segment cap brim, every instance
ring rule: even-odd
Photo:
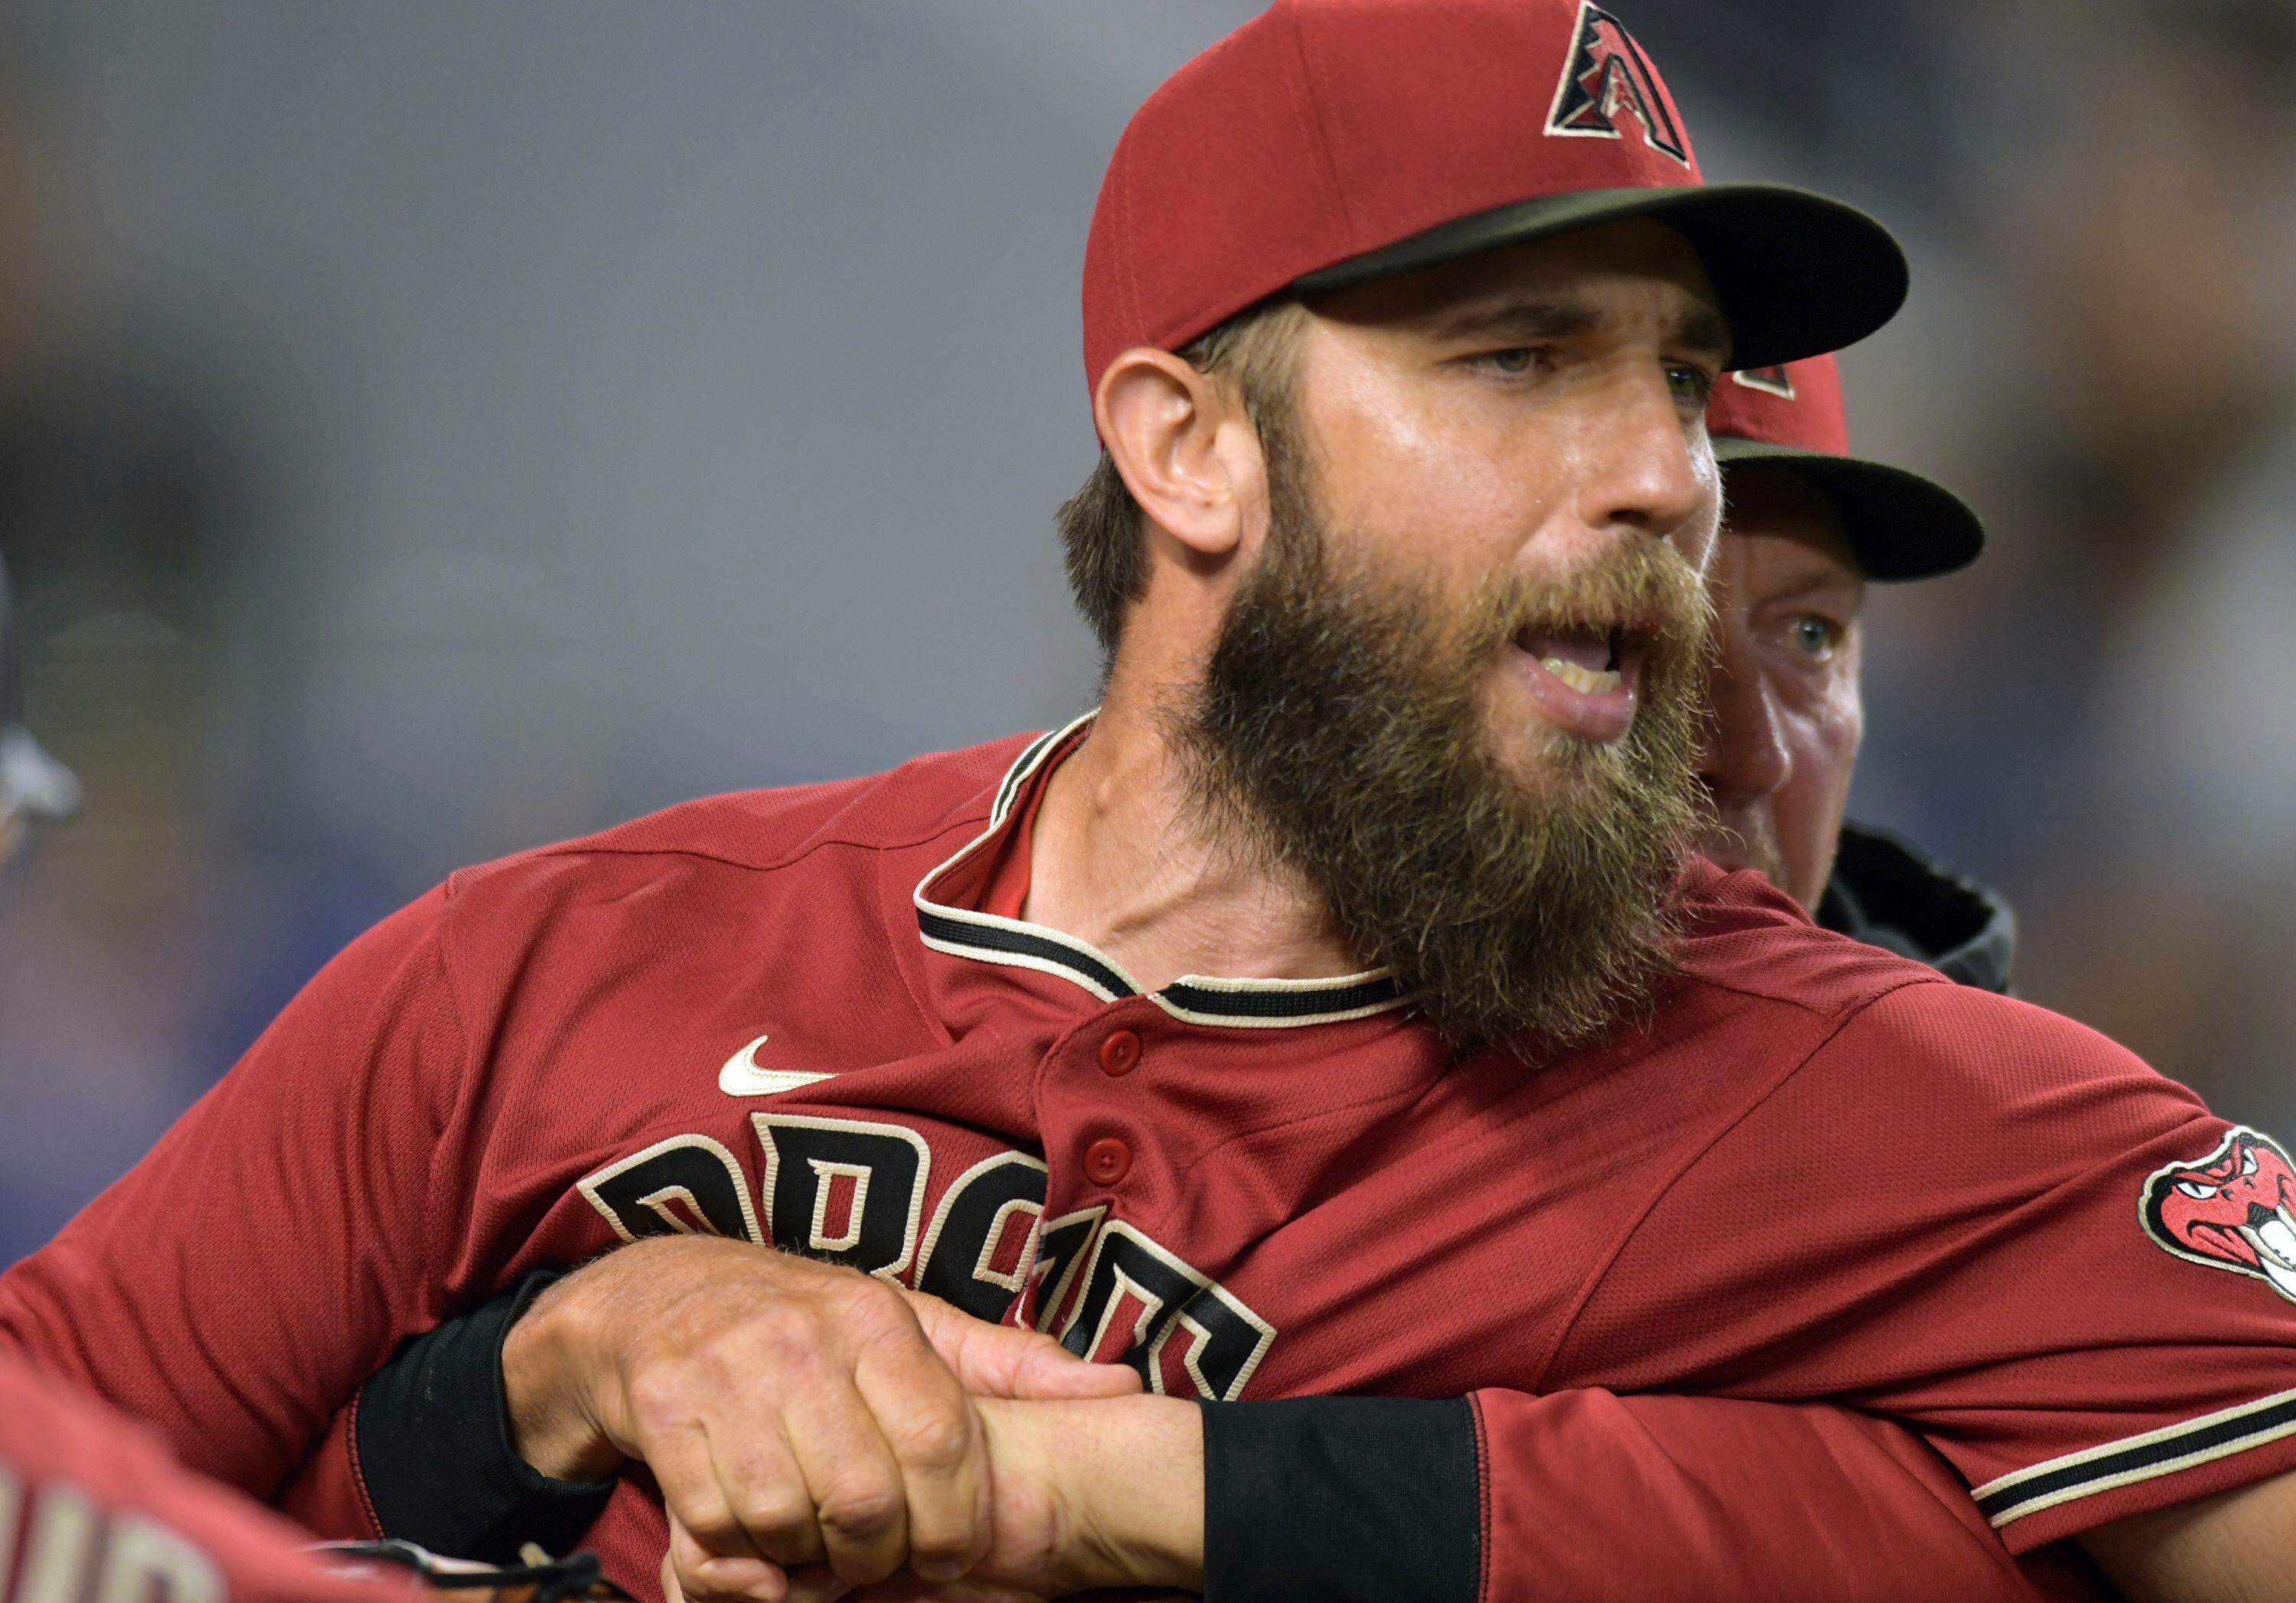
[[[1908,288],[1907,261],[1894,237],[1879,222],[1852,206],[1791,186],[1761,184],[1600,189],[1539,198],[1460,218],[1300,278],[1292,287],[1308,294],[1447,262],[1501,246],[1628,217],[1652,217],[1676,229],[1699,254],[1730,326],[1734,368],[1769,367],[1839,349],[1880,329],[1903,303]]]
[[[0,813],[13,812],[51,821],[67,820],[78,811],[83,791],[76,774],[51,755],[22,725],[0,727]]]
[[[1905,581],[1941,576],[1968,566],[1983,552],[1985,530],[1976,513],[1949,490],[1919,475],[1885,464],[1734,438],[1717,437],[1713,442],[1716,457],[1724,466],[1745,462],[1771,462],[1799,472],[1833,502],[1851,550],[1869,578],[1879,581]]]

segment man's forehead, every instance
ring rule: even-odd
[[[1439,336],[1519,322],[1577,322],[1592,327],[1621,321],[1652,323],[1667,339],[1709,345],[1718,356],[1726,351],[1727,335],[1714,290],[1694,250],[1674,230],[1647,218],[1629,220],[1515,243],[1451,262],[1360,284],[1314,300],[1316,313],[1340,322],[1397,324]]]
[[[1866,577],[1853,552],[1839,511],[1832,498],[1805,477],[1780,465],[1733,464],[1725,466],[1724,551],[1736,556],[1735,565],[1759,581],[1765,590],[1800,591],[1824,585],[1862,588]]]

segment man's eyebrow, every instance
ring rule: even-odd
[[[1526,341],[1565,339],[1587,332],[1602,323],[1602,314],[1591,306],[1571,300],[1511,300],[1471,306],[1435,318],[1430,330],[1437,339],[1450,341],[1475,339],[1507,339]],[[1669,331],[1669,343],[1678,348],[1723,360],[1730,350],[1731,340],[1726,323],[1714,309],[1700,307],[1682,313]]]
[[[1483,338],[1501,338],[1530,340],[1562,339],[1585,333],[1597,325],[1601,316],[1595,308],[1580,303],[1554,300],[1515,300],[1470,306],[1437,317],[1430,326],[1434,338],[1446,341]]]
[[[1862,599],[1869,582],[1863,573],[1829,560],[1794,568],[1775,585],[1766,588],[1762,604],[1774,605],[1804,600],[1827,593],[1848,593]]]
[[[1727,325],[1718,312],[1710,307],[1699,307],[1685,312],[1675,323],[1670,332],[1670,342],[1677,348],[1714,356],[1718,361],[1727,358],[1733,342]]]

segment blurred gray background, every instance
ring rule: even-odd
[[[1061,585],[1049,515],[1092,458],[1075,305],[1083,236],[1103,161],[1130,110],[1169,70],[1257,9],[1242,3],[1054,0],[18,0],[0,10],[0,545],[23,593],[29,722],[88,783],[89,810],[0,875],[0,1264],[36,1245],[144,1149],[333,949],[453,868],[709,790],[841,776],[1067,716],[1090,701],[1095,661]],[[2296,1027],[2296,15],[2280,0],[1624,0],[1618,8],[1669,77],[1710,176],[1798,180],[1874,207],[1903,233],[1917,270],[1908,313],[1845,360],[1859,449],[1940,475],[1988,515],[1994,550],[1974,573],[1874,598],[1859,817],[1899,828],[2007,892],[2024,917],[2023,990],[2112,1033],[2240,1118],[2296,1133],[2286,1044]]]

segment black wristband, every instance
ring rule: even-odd
[[[407,1540],[442,1555],[501,1564],[517,1562],[522,1544],[534,1542],[554,1555],[570,1550],[603,1510],[617,1480],[578,1483],[551,1479],[527,1463],[512,1448],[500,1362],[504,1340],[514,1321],[558,1274],[545,1272],[529,1277],[514,1290],[406,1343],[360,1390],[354,1444],[365,1488],[385,1536]]]
[[[1480,1488],[1474,1418],[1467,1402],[1332,1397],[1203,1404],[1205,1468],[1205,1594],[1208,1603],[1390,1603],[1402,1599],[1474,1603],[1480,1583]]]

